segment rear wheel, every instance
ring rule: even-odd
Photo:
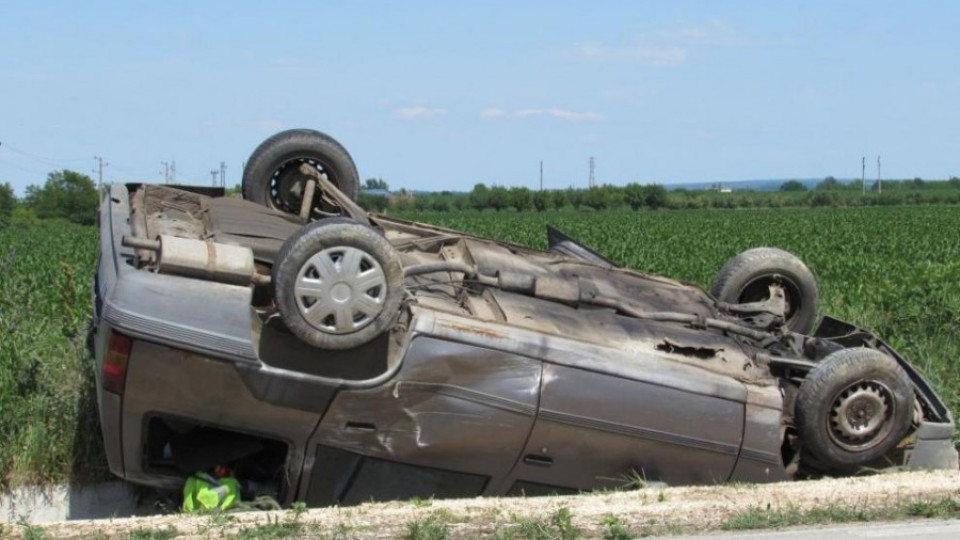
[[[873,349],[854,348],[841,350],[830,354],[808,374],[801,386],[797,397],[795,418],[803,450],[810,453],[816,463],[828,469],[824,472],[852,473],[882,457],[894,448],[907,433],[911,425],[914,407],[914,397],[908,376],[893,358]]]
[[[356,199],[359,187],[359,179],[356,167],[350,155],[342,145],[331,137],[318,131],[306,129],[294,129],[277,133],[260,144],[251,155],[244,169],[242,184],[244,198],[283,212],[299,215],[308,177],[299,170],[306,163],[317,170],[352,200]],[[318,191],[312,203],[314,209],[329,212],[336,208],[325,208]]]
[[[745,251],[729,260],[716,276],[711,291],[714,297],[726,303],[737,304],[764,301],[770,297],[770,285],[778,285],[783,288],[787,305],[785,325],[792,331],[806,334],[812,330],[816,320],[819,303],[819,292],[816,280],[809,268],[796,256],[779,248],[761,247]]]
[[[274,297],[284,324],[300,339],[317,347],[329,349],[349,349],[367,343],[387,329],[398,316],[403,296],[403,271],[398,254],[385,238],[372,229],[349,219],[332,217],[306,226],[286,241],[280,251],[273,271],[272,282]]]

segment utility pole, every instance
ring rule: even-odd
[[[94,156],[94,158],[97,162],[98,184],[98,192],[102,193],[103,181],[103,167],[110,165],[104,162],[103,158],[99,156]]]
[[[861,177],[862,189],[862,193],[864,196],[866,192],[865,183],[865,156],[863,156],[862,159],[862,172]]]
[[[171,179],[173,183],[176,183],[176,164],[175,160],[171,162],[170,169],[170,173]]]
[[[164,179],[164,183],[169,184],[170,182],[170,166],[169,162],[163,161],[162,160],[161,164],[164,168],[163,171]]]
[[[225,178],[226,166],[224,161],[220,161],[220,183],[221,187],[225,187]]]
[[[212,186],[217,187],[218,185],[217,180],[217,176],[219,172],[219,171],[215,169],[210,171],[210,173],[212,177]]]
[[[879,154],[877,157],[877,170],[878,194],[882,194],[882,185],[881,166],[881,162]]]
[[[539,190],[543,192],[543,162],[541,159],[540,164],[539,173]]]
[[[595,187],[595,158],[591,156],[589,159],[589,170],[588,187]]]

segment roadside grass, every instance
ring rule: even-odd
[[[170,540],[180,535],[180,533],[175,527],[167,527],[154,529],[146,528],[139,528],[132,530],[129,534],[129,540]]]
[[[719,528],[726,531],[735,531],[759,529],[776,529],[786,527],[880,521],[896,521],[914,518],[937,519],[953,519],[960,518],[960,497],[944,497],[933,501],[904,501],[890,506],[878,507],[859,504],[850,505],[834,504],[813,508],[800,508],[792,505],[785,508],[766,508],[752,507],[722,523]]]
[[[24,523],[0,526],[0,538],[60,540],[96,537],[101,540],[167,540],[193,538],[233,540],[280,540],[290,538],[325,540],[371,540],[378,537],[393,540],[628,540],[653,536],[703,533],[713,531],[740,531],[867,522],[960,518],[960,478],[954,474],[948,480],[932,473],[908,473],[859,479],[823,480],[834,485],[825,491],[819,483],[789,483],[778,486],[767,485],[745,491],[743,487],[667,488],[666,501],[658,501],[654,494],[644,498],[634,491],[559,497],[437,501],[430,508],[395,502],[308,511],[302,504],[288,511],[266,513],[246,512],[200,516],[151,517],[129,522],[120,521],[102,522],[88,529],[70,524],[43,526]]]

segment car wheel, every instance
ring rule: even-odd
[[[353,201],[357,198],[359,186],[359,178],[355,164],[346,149],[330,136],[314,130],[304,129],[294,129],[277,133],[263,142],[254,150],[245,166],[242,181],[243,198],[283,212],[299,215],[307,178],[299,169],[305,162],[314,167]],[[318,204],[320,196],[315,196]]]
[[[803,451],[810,453],[816,463],[836,473],[849,474],[881,457],[894,448],[907,433],[911,425],[914,407],[914,395],[907,375],[894,359],[876,350],[863,348],[852,348],[831,353],[809,372],[800,387],[796,402],[795,419]]]
[[[809,269],[799,258],[784,250],[768,247],[761,247],[744,251],[728,261],[716,276],[711,291],[714,297],[723,302],[734,304],[762,301],[769,298],[769,285],[778,284],[783,287],[787,303],[786,326],[792,331],[805,334],[812,330],[816,320],[819,303],[819,291],[815,277]]]
[[[365,344],[389,328],[399,314],[403,296],[403,271],[398,254],[385,238],[372,229],[347,218],[329,218],[307,225],[285,241],[279,253],[272,271],[272,287],[281,318],[290,331],[306,343],[325,349],[348,349]]]

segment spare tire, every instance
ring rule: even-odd
[[[769,298],[769,285],[778,284],[783,287],[787,303],[786,326],[792,331],[805,334],[809,333],[815,324],[819,305],[819,292],[816,280],[812,272],[798,257],[781,249],[769,247],[760,247],[745,251],[729,260],[716,276],[711,291],[714,297],[723,302],[734,304],[762,301]]]
[[[345,148],[333,138],[318,131],[307,129],[293,129],[278,133],[267,139],[256,148],[245,165],[242,181],[243,198],[283,212],[299,215],[307,177],[299,170],[305,162],[314,167],[353,201],[357,198],[359,186],[359,176],[353,160]],[[315,198],[315,207],[319,206],[319,189]]]
[[[403,271],[399,256],[386,239],[376,231],[347,218],[329,218],[307,225],[285,241],[279,252],[272,273],[272,286],[275,300],[283,322],[291,332],[305,342],[320,348],[342,350],[363,345],[382,333],[397,319],[403,298]]]
[[[915,397],[908,376],[894,359],[876,350],[864,348],[851,348],[831,353],[809,372],[800,387],[796,402],[795,419],[803,453],[808,452],[817,466],[827,469],[821,472],[850,474],[886,455],[905,437],[912,423]]]

